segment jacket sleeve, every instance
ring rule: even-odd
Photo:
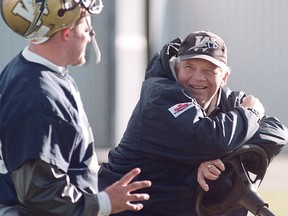
[[[288,141],[288,130],[277,118],[268,116],[264,116],[259,122],[259,128],[252,137],[246,144],[255,144],[263,148],[266,152],[268,157],[269,163],[273,160],[274,157],[278,155]],[[247,95],[243,92],[236,91],[232,91],[226,87],[224,87],[222,93],[222,106],[226,113],[227,112],[233,109],[241,104],[243,100]],[[252,165],[255,161],[251,162]]]
[[[261,120],[259,124],[259,128],[253,136],[247,143],[255,144],[263,148],[266,152],[268,157],[269,163],[277,156],[284,147],[286,144],[288,140],[288,130],[284,125],[280,123],[278,119],[274,117],[264,116]]]
[[[97,194],[89,194],[69,183],[69,176],[68,176],[55,167],[40,160],[28,160],[20,168],[12,172],[12,177],[18,197],[19,201],[32,212],[37,215],[45,216],[47,215],[76,216],[80,215],[91,216],[97,215],[99,208],[99,204]]]

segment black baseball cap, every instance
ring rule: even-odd
[[[217,35],[206,30],[202,30],[204,31],[197,31],[189,34],[184,40],[181,44],[181,45],[178,52],[178,56],[182,62],[182,60],[185,60],[199,58],[207,60],[221,68],[228,68],[227,63],[227,49],[225,44],[222,38],[221,38]]]

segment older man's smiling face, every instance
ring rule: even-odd
[[[197,101],[203,109],[207,109],[209,106],[211,101],[221,86],[225,84],[229,74],[228,72],[222,71],[222,69],[210,62],[206,60],[202,59],[191,59],[189,60],[180,61],[176,69],[176,73],[178,81],[178,83],[187,89]]]

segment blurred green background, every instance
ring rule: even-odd
[[[288,214],[288,162],[288,158],[287,154],[281,154],[273,160],[267,170],[266,175],[258,191],[261,197],[269,204],[269,208],[275,215],[280,216],[287,216]]]

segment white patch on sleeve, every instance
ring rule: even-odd
[[[5,165],[3,160],[0,159],[0,174],[4,174],[8,173],[8,172]]]
[[[176,118],[183,113],[193,107],[193,103],[191,102],[188,102],[184,103],[180,103],[173,106],[168,109],[172,115]]]
[[[100,165],[99,165],[97,156],[95,152],[93,152],[93,154],[90,158],[85,161],[84,162],[85,166],[86,164],[87,166],[92,173],[97,173],[99,171],[100,167]]]
[[[2,158],[3,158],[2,153],[1,149],[2,151],[2,145],[0,140],[0,174],[4,174],[8,173],[7,169]]]

